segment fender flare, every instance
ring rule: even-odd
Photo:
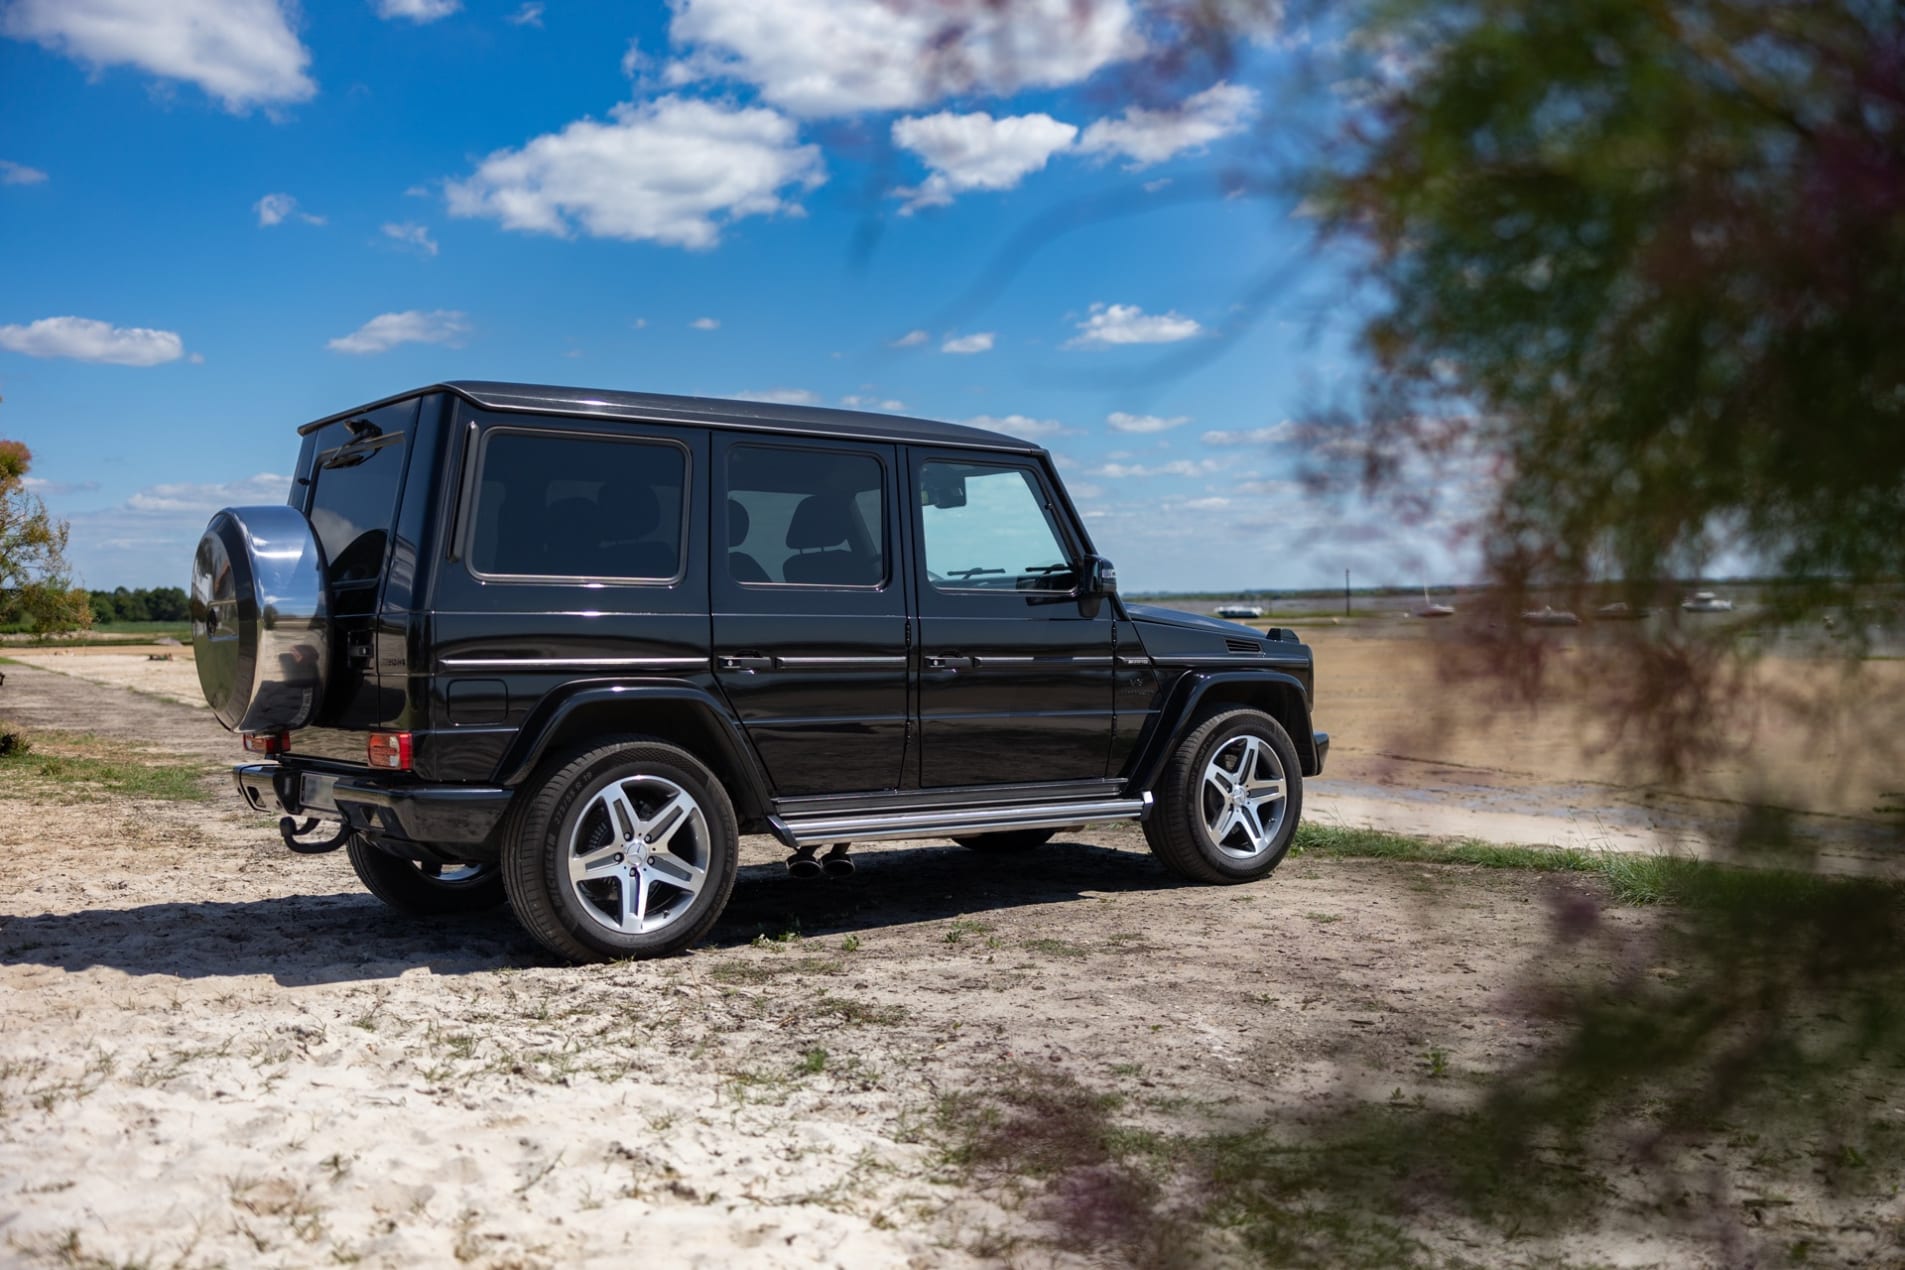
[[[1178,741],[1207,700],[1231,696],[1233,687],[1253,690],[1248,694],[1238,694],[1239,704],[1262,708],[1247,697],[1263,695],[1265,689],[1278,695],[1286,711],[1265,710],[1285,724],[1298,753],[1305,776],[1319,772],[1316,737],[1310,724],[1309,697],[1301,681],[1289,674],[1273,670],[1254,669],[1217,671],[1189,670],[1177,678],[1147,735],[1141,738],[1128,781],[1129,790],[1148,790],[1154,786]],[[1282,714],[1293,713],[1286,704],[1293,698],[1299,706],[1302,726],[1292,729]]]
[[[655,679],[651,680],[582,680],[551,694],[536,707],[497,767],[498,783],[514,788],[526,782],[553,747],[574,736],[587,722],[587,732],[609,734],[617,732],[656,733],[653,712],[642,709],[665,703],[689,710],[701,725],[698,749],[712,748],[701,756],[719,771],[743,821],[758,819],[772,810],[773,787],[746,733],[721,700],[707,689],[681,680]],[[679,742],[664,729],[657,735]]]

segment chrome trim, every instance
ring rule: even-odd
[[[785,817],[779,818],[795,844],[948,837],[964,834],[1020,829],[1065,828],[1094,823],[1143,819],[1149,812],[1153,796],[1148,792],[1137,798],[977,808],[956,808],[882,814],[823,817]]]
[[[326,686],[331,661],[328,613],[321,552],[309,521],[297,508],[281,505],[224,509],[214,515],[197,546],[192,569],[190,603],[194,657],[201,688],[217,719],[229,729],[246,733],[293,730],[310,724]]]
[[[629,657],[621,658],[439,658],[438,666],[447,669],[514,669],[683,668],[705,667],[709,662],[707,657]]]
[[[857,656],[848,655],[828,656],[816,655],[812,656],[777,656],[773,659],[776,667],[821,667],[844,668],[860,666],[871,667],[904,666],[908,658],[903,655],[879,655]]]

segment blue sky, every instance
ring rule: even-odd
[[[1098,541],[1131,589],[1309,587],[1341,579],[1406,584],[1459,571],[1439,542],[1387,526],[1374,511],[1313,503],[1294,479],[1288,421],[1349,391],[1357,371],[1342,268],[1311,256],[1311,225],[1282,198],[1223,198],[1225,172],[1247,171],[1304,104],[1286,86],[1288,33],[1266,31],[1231,77],[1181,84],[1134,107],[1126,78],[1153,32],[1125,0],[1024,0],[1001,31],[978,0],[911,6],[886,0],[686,0],[672,7],[467,0],[344,0],[292,10],[268,0],[0,0],[0,433],[31,445],[38,493],[72,525],[71,561],[87,586],[181,584],[202,523],[219,505],[281,500],[300,421],[444,377],[508,379],[893,409],[1032,435],[1055,452]],[[1232,337],[1250,281],[1283,261],[1297,265],[1260,319]],[[1067,226],[975,295],[1016,235],[1047,222]],[[971,16],[954,40],[934,39],[946,14]]]

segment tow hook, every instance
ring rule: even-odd
[[[288,815],[280,819],[278,828],[285,845],[292,851],[299,854],[312,855],[328,853],[344,845],[351,833],[348,824],[340,822],[337,832],[332,838],[316,841],[299,841],[297,836],[309,833],[320,825],[320,820],[314,817],[299,823]]]

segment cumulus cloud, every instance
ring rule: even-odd
[[[902,400],[888,398],[884,399],[866,395],[850,394],[841,398],[841,404],[850,408],[865,410],[875,410],[887,412],[900,412],[905,410],[905,404]]]
[[[1043,113],[1001,118],[982,112],[963,114],[943,113],[897,120],[890,131],[894,144],[919,156],[931,171],[919,187],[895,191],[909,200],[904,211],[950,203],[955,195],[972,190],[1005,190],[1015,187],[1025,175],[1044,168],[1051,156],[1070,146],[1079,129]]]
[[[49,178],[44,171],[12,161],[0,160],[0,185],[30,185],[44,182]]]
[[[685,0],[675,5],[669,34],[688,53],[672,70],[677,82],[718,76],[755,84],[764,100],[804,117],[919,108],[946,97],[967,93],[1008,97],[1022,88],[1060,86],[1079,82],[1101,68],[1140,53],[1143,44],[1129,0],[1021,0],[1006,6],[991,0],[939,0],[927,5],[881,0]]]
[[[265,473],[234,481],[219,483],[172,483],[149,486],[133,494],[124,506],[129,510],[148,512],[189,512],[207,515],[229,506],[256,505],[285,502],[292,478]]]
[[[326,346],[333,350],[353,354],[371,354],[383,352],[404,343],[439,344],[457,348],[470,330],[465,314],[455,310],[409,310],[378,315],[350,334],[329,340]]]
[[[457,12],[461,7],[460,0],[375,0],[374,6],[379,17],[388,20],[404,19],[420,25],[436,21]]]
[[[966,425],[1032,440],[1061,436],[1080,435],[1084,430],[1070,427],[1057,420],[1033,418],[1018,413],[1004,416],[979,415],[963,420]]]
[[[1080,334],[1065,343],[1066,348],[1083,348],[1135,344],[1168,343],[1195,337],[1203,331],[1198,322],[1173,311],[1158,315],[1147,314],[1137,305],[1093,303],[1086,320],[1078,324]]]
[[[381,231],[384,236],[404,246],[414,248],[424,255],[435,257],[439,252],[439,245],[431,238],[427,226],[414,222],[386,223],[381,226]]]
[[[184,353],[181,337],[175,332],[145,328],[120,328],[103,321],[70,316],[44,318],[25,325],[0,325],[0,348],[38,358],[62,358],[95,363],[145,367],[178,360]]]
[[[974,354],[992,350],[995,340],[995,332],[981,332],[963,336],[949,336],[941,345],[941,352],[953,354]]]
[[[737,399],[789,405],[816,406],[821,404],[821,398],[811,390],[792,388],[774,388],[766,390],[754,390],[739,392],[734,394]]]
[[[670,95],[650,102],[619,104],[607,123],[585,118],[514,149],[499,150],[485,159],[470,178],[447,185],[449,209],[455,215],[497,218],[506,228],[567,236],[578,229],[591,236],[659,242],[691,248],[712,248],[719,240],[722,224],[746,216],[798,210],[782,196],[787,187],[808,190],[825,181],[819,147],[798,144],[794,123],[774,110],[686,99]]]
[[[1258,112],[1258,94],[1248,87],[1221,82],[1187,99],[1175,109],[1155,110],[1132,106],[1117,118],[1096,121],[1087,128],[1078,145],[1083,153],[1124,157],[1133,170],[1156,164],[1183,152],[1201,148],[1243,129]]]
[[[1194,460],[1180,459],[1157,465],[1134,464],[1118,462],[1109,462],[1090,470],[1090,475],[1111,478],[1151,477],[1167,475],[1189,477],[1209,475],[1222,469],[1223,464],[1213,459]]]
[[[1275,424],[1244,430],[1214,430],[1203,433],[1200,438],[1204,444],[1216,446],[1264,445],[1299,439],[1300,427],[1292,420],[1284,420]]]
[[[689,324],[692,329],[703,331],[713,331],[719,329],[721,323],[717,318],[704,316],[693,319]]]
[[[318,89],[306,72],[312,56],[293,31],[287,4],[280,0],[16,0],[0,13],[0,32],[17,39],[33,41],[97,69],[128,64],[160,77],[194,83],[233,111],[309,100]]]
[[[325,217],[300,211],[295,197],[285,193],[269,193],[260,198],[253,206],[261,227],[275,226],[293,217],[307,224],[325,225]]]
[[[925,329],[914,329],[890,342],[889,346],[896,349],[914,347],[927,343],[931,337]]]
[[[1191,421],[1189,416],[1178,416],[1166,417],[1118,412],[1113,412],[1107,416],[1107,425],[1115,432],[1134,434],[1146,434],[1162,432],[1179,427]]]

